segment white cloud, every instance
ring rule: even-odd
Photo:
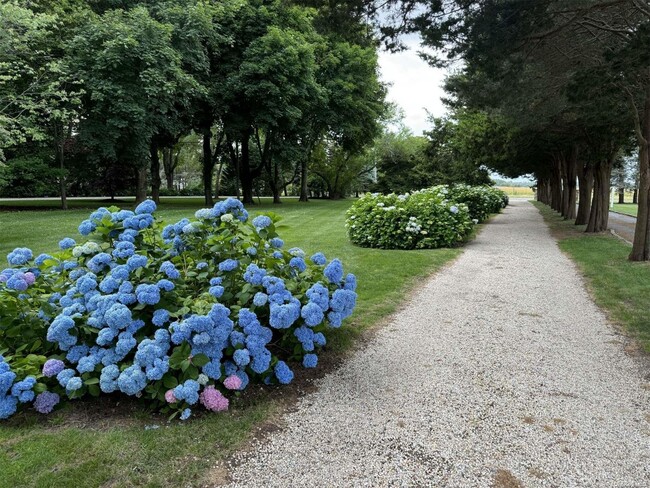
[[[431,67],[418,56],[419,43],[416,37],[409,36],[404,43],[410,48],[406,51],[397,53],[379,52],[379,63],[383,82],[389,83],[387,99],[401,107],[405,113],[404,123],[417,135],[430,127],[427,121],[427,111],[436,116],[441,116],[447,111],[440,98],[446,94],[442,88],[446,74],[446,70]]]

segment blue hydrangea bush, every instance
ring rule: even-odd
[[[437,190],[426,189],[408,194],[398,195],[366,194],[359,198],[350,208],[347,213],[346,225],[349,237],[353,243],[363,247],[390,249],[423,249],[453,246],[467,239],[473,226],[468,209],[466,205],[449,201],[444,194]]]
[[[228,409],[228,398],[254,381],[270,384],[290,384],[296,363],[306,368],[317,367],[319,350],[326,344],[328,331],[341,325],[354,311],[356,282],[354,275],[345,273],[339,259],[328,260],[321,252],[308,257],[300,248],[286,249],[275,228],[277,216],[261,215],[251,220],[239,200],[230,199],[196,212],[195,217],[165,226],[154,217],[155,203],[146,200],[133,211],[101,207],[78,227],[83,243],[67,237],[60,242],[60,252],[35,256],[28,248],[19,248],[7,255],[10,267],[0,272],[0,419],[7,419],[19,409],[30,407],[47,414],[62,400],[105,394],[122,394],[141,398],[154,408],[186,420],[199,404],[213,412]]]

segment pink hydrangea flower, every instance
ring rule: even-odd
[[[24,279],[27,283],[28,285],[32,285],[35,281],[35,275],[31,272],[26,272],[24,275]]]
[[[169,389],[165,394],[165,400],[169,403],[176,403],[177,401],[177,399],[174,394],[173,389]]]
[[[242,381],[240,377],[236,375],[231,375],[225,379],[223,383],[226,388],[230,390],[239,390],[242,384]]]
[[[213,386],[207,386],[200,395],[200,402],[204,405],[206,409],[216,412],[228,410],[229,400],[218,390]]]

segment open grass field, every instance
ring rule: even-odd
[[[530,187],[501,186],[498,186],[498,188],[505,192],[509,197],[513,197],[532,198],[534,197],[534,193]]]
[[[560,216],[545,205],[535,202],[535,204],[558,237],[560,248],[574,260],[587,280],[588,286],[597,304],[607,312],[612,320],[620,324],[646,351],[650,353],[650,317],[647,312],[650,308],[650,263],[634,263],[627,260],[631,247],[624,242],[610,235],[589,235],[584,233],[584,226],[576,226],[570,221],[564,221]]]
[[[289,386],[284,389],[251,387],[237,400],[229,413],[198,416],[185,423],[175,422],[167,424],[165,418],[151,415],[133,403],[101,400],[72,403],[63,410],[45,417],[30,413],[16,415],[11,421],[0,423],[0,488],[26,487],[109,486],[204,486],[207,476],[219,476],[212,470],[217,462],[245,443],[255,430],[281,409],[284,393],[295,396],[297,387]],[[340,257],[346,270],[356,274],[359,282],[358,308],[352,318],[328,343],[331,354],[349,349],[360,332],[378,322],[396,309],[413,285],[457,256],[462,250],[448,249],[425,251],[389,251],[358,248],[349,243],[344,229],[345,212],[352,201],[313,201],[305,205],[289,198],[283,205],[273,205],[263,200],[262,204],[247,208],[251,214],[271,210],[283,216],[284,220],[278,231],[289,247],[300,246],[308,253],[323,251],[328,258]],[[0,211],[0,254],[3,260],[6,253],[18,246],[29,246],[36,254],[56,250],[58,241],[65,236],[77,238],[77,226],[95,207],[111,203],[85,200],[73,204],[75,209],[65,212],[48,208],[57,202],[20,202],[21,206],[43,210]],[[164,199],[157,213],[164,221],[175,221],[191,214],[203,205],[200,198]],[[17,202],[5,203],[9,207],[18,208]],[[145,429],[153,424],[160,428]]]
[[[638,206],[637,204],[627,203],[623,204],[619,204],[615,203],[612,209],[613,211],[637,217]]]

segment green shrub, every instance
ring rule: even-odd
[[[410,194],[396,195],[365,194],[348,209],[346,225],[349,237],[353,243],[363,247],[370,247],[388,249],[423,249],[453,246],[465,240],[471,231],[473,225],[467,206],[448,201],[439,189],[427,189]]]
[[[497,213],[508,204],[508,198],[503,191],[497,188],[488,186],[471,186],[463,184],[458,184],[450,187],[443,185],[433,188],[438,191],[451,201],[458,203],[463,203],[467,205],[471,218],[475,219],[479,222],[485,221],[491,214]]]

